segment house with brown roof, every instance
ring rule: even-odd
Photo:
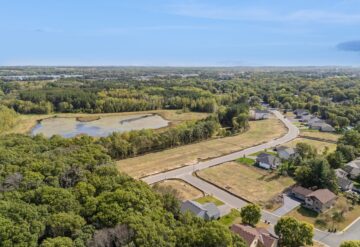
[[[327,189],[319,189],[315,191],[314,191],[306,196],[304,206],[319,213],[325,211],[329,209],[335,204],[337,197],[334,193]]]
[[[337,197],[334,193],[327,189],[320,189],[313,191],[309,189],[305,188],[301,186],[296,186],[291,189],[291,191],[290,195],[295,198],[303,202],[302,205],[305,207],[315,211],[319,213],[325,211],[330,208],[334,205],[337,198]]]
[[[291,192],[291,196],[296,197],[294,198],[298,199],[302,201],[305,201],[306,196],[312,193],[313,191],[308,189],[301,186],[296,186],[292,188]]]
[[[264,228],[255,228],[247,225],[239,224],[235,224],[231,226],[231,231],[239,235],[244,239],[247,244],[248,247],[277,247],[278,245],[278,239],[272,235],[269,231]]]

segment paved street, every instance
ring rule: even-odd
[[[252,147],[236,152],[193,165],[180,168],[146,177],[142,179],[146,183],[151,184],[171,178],[177,178],[183,180],[206,193],[215,197],[222,201],[230,207],[239,209],[240,208],[247,204],[247,202],[207,182],[192,175],[194,171],[200,170],[225,163],[266,149],[270,149],[288,142],[296,138],[299,134],[299,129],[295,126],[278,111],[273,110],[272,112],[277,118],[281,120],[288,129],[288,133],[280,138],[272,140],[266,143]],[[342,241],[349,240],[360,240],[360,220],[359,220],[343,233],[332,234],[318,230],[315,230],[315,234],[314,239],[332,247],[338,247]],[[270,222],[271,230],[281,216],[289,212],[293,208],[297,207],[297,202],[286,196],[284,206],[272,213],[265,211],[262,212],[262,219]]]

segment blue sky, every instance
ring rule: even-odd
[[[250,1],[238,0],[179,1],[175,0],[50,0],[0,0],[0,65],[112,65],[179,66],[256,66],[329,65],[360,66],[360,0],[292,0],[288,1],[254,0]]]

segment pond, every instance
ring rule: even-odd
[[[95,137],[104,137],[109,135],[114,132],[122,132],[134,130],[149,129],[156,129],[168,126],[169,122],[158,115],[152,114],[138,114],[134,115],[106,116],[90,121],[79,121],[80,119],[73,117],[55,117],[42,120],[32,129],[31,135],[42,134],[47,137],[51,137],[53,135],[60,135],[64,137],[69,138],[82,134],[84,134]]]

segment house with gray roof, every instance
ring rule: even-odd
[[[253,112],[253,119],[255,120],[259,120],[268,119],[270,116],[270,112],[267,110],[261,110],[255,109]]]
[[[213,203],[209,203],[201,204],[195,201],[188,200],[184,202],[183,202],[181,206],[180,210],[182,213],[189,212],[193,214],[198,217],[202,218],[205,220],[212,220],[220,218],[220,211],[217,206]]]
[[[262,153],[258,155],[256,159],[256,162],[258,166],[263,168],[266,169],[276,169],[281,163],[280,159],[277,157],[273,155],[265,153]]]
[[[357,179],[360,175],[360,158],[358,158],[346,164],[345,165],[343,168],[344,171],[348,173],[350,178],[353,179]]]
[[[308,123],[309,128],[311,129],[318,130],[324,132],[335,132],[335,130],[332,126],[328,124],[323,121],[319,122],[311,123]]]
[[[304,109],[296,109],[294,112],[294,113],[296,116],[296,118],[301,118],[303,116],[308,115],[310,114],[308,110]]]
[[[348,176],[349,174],[347,172],[340,168],[336,169],[335,170],[335,175],[336,175],[339,188],[343,191],[348,191],[352,190],[354,185],[352,181],[349,178],[348,180]]]
[[[282,146],[276,148],[277,153],[280,159],[287,160],[288,160],[295,157],[296,155],[296,150],[293,148]]]

